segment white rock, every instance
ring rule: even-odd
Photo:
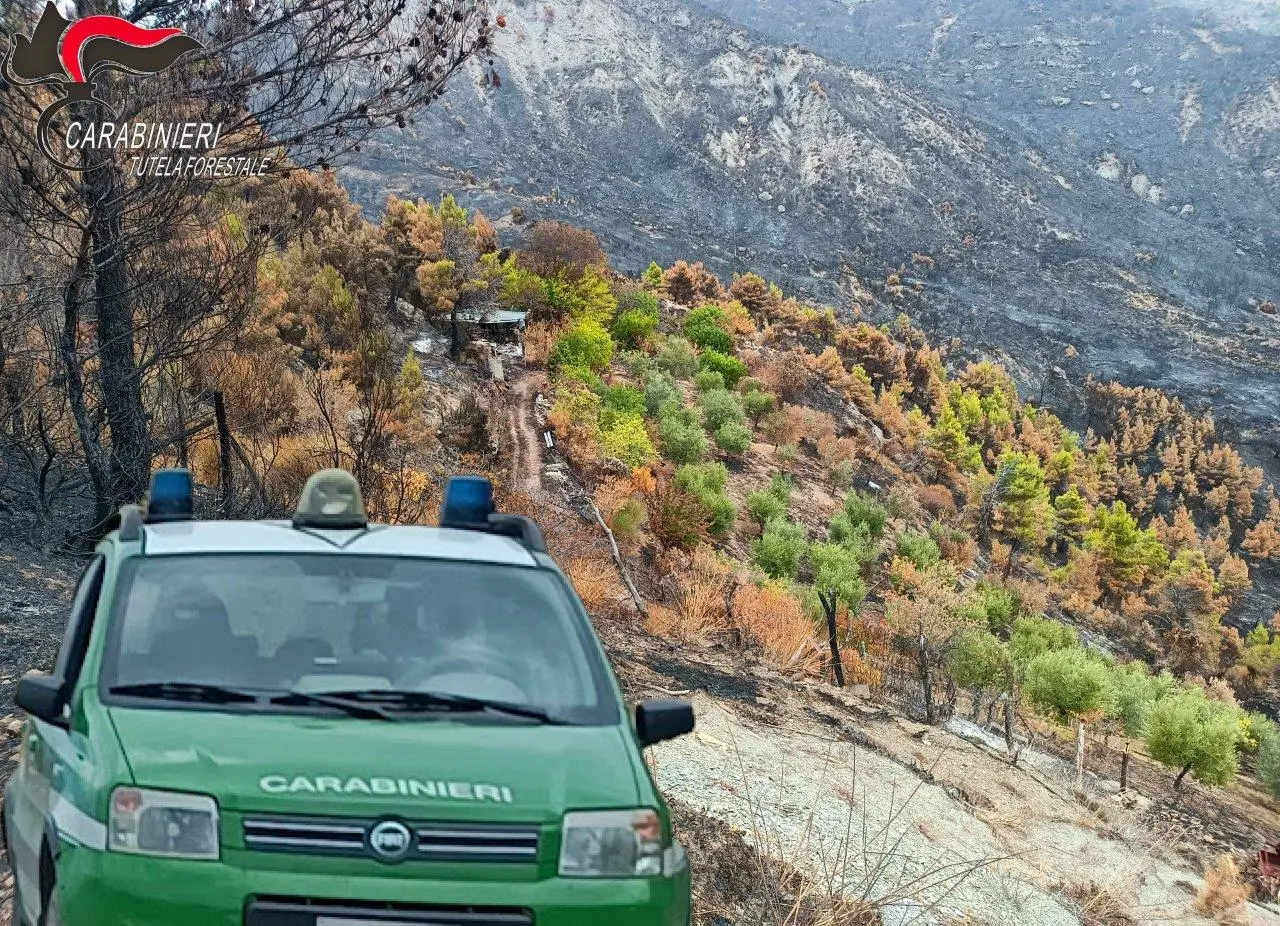
[[[1121,104],[1118,102],[1112,102],[1110,105],[1112,110],[1118,110],[1121,108]]]
[[[777,208],[778,213],[785,213],[786,209],[785,205],[780,204]]]
[[[763,202],[768,202],[773,199],[772,195],[766,191],[762,191],[759,195],[759,199]]]
[[[1141,91],[1145,95],[1151,95],[1154,91],[1154,86],[1144,86]]]
[[[1108,100],[1112,99],[1112,94],[1107,91],[1103,90],[1099,92],[1100,98],[1104,100]]]
[[[1144,174],[1137,174],[1130,180],[1130,188],[1134,194],[1145,197],[1151,188],[1151,183],[1148,177]]]
[[[1063,107],[1069,105],[1071,101],[1070,97],[1060,96],[1052,97],[1052,103],[1056,106]]]
[[[1188,218],[1195,212],[1193,204],[1184,204],[1178,212],[1179,216],[1183,218]]]
[[[1134,89],[1141,89],[1143,85],[1140,80],[1135,79],[1130,86]]]
[[[749,124],[749,118],[745,115],[740,115],[737,120],[739,124],[745,125]]]
[[[1123,177],[1124,169],[1123,165],[1119,158],[1112,152],[1106,152],[1095,162],[1094,169],[1103,179],[1112,182],[1117,182]]]
[[[1125,72],[1127,76],[1135,76],[1140,73],[1142,69],[1140,65],[1135,65],[1128,68]]]

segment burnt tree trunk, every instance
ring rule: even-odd
[[[79,256],[68,281],[63,288],[63,323],[59,348],[66,376],[66,392],[80,442],[85,454],[85,466],[94,497],[92,519],[88,533],[91,540],[105,533],[113,508],[109,482],[110,478],[97,430],[87,406],[83,372],[78,347],[78,336],[82,288],[88,276],[88,256],[90,239],[87,233],[82,240]]]
[[[1014,748],[1014,706],[1012,694],[1010,692],[1005,698],[1003,707],[1004,733],[1007,748],[1011,750]]]
[[[1129,746],[1127,742],[1121,758],[1120,769],[1120,791],[1126,791],[1128,787],[1127,779],[1130,757]]]
[[[1189,763],[1184,766],[1175,778],[1174,785],[1175,790],[1180,789],[1183,779],[1191,769],[1192,765]]]
[[[837,600],[834,592],[819,593],[819,598],[825,613],[828,632],[828,641],[831,654],[832,666],[837,686],[842,688],[846,685],[838,646],[836,616],[837,608]]]
[[[220,502],[222,518],[230,518],[232,513],[234,482],[232,455],[232,440],[227,421],[223,393],[216,389],[213,393],[214,412],[219,451],[219,475],[221,495]]]
[[[923,698],[926,722],[932,725],[936,722],[936,711],[933,699],[933,685],[931,669],[928,656],[927,642],[923,630],[921,630],[918,637],[918,662]]]
[[[1076,793],[1082,793],[1084,789],[1084,781],[1083,777],[1085,754],[1085,723],[1077,719],[1076,740],[1076,756],[1075,787]]]
[[[86,147],[83,187],[92,244],[91,248],[102,400],[111,446],[109,461],[110,487],[109,509],[122,502],[138,502],[146,488],[151,464],[147,417],[143,406],[140,375],[135,356],[135,330],[123,234],[123,177],[112,152]]]

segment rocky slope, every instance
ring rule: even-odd
[[[1274,217],[1280,173],[1280,37],[1269,33],[1276,4],[1257,0],[1230,3],[977,0],[823,0],[798,6],[781,0],[563,0],[519,3],[512,4],[494,64],[503,86],[483,82],[483,61],[424,119],[370,151],[344,177],[367,204],[376,205],[388,190],[427,197],[449,188],[494,214],[519,205],[530,217],[555,216],[595,229],[625,269],[682,258],[701,259],[723,276],[753,267],[812,297],[849,307],[860,293],[878,318],[904,309],[943,335],[962,334],[975,349],[1006,359],[1035,392],[1055,365],[1077,380],[1086,372],[1172,389],[1211,408],[1230,436],[1252,443],[1256,460],[1277,469],[1274,389],[1280,381],[1280,321],[1263,302],[1280,295],[1273,259],[1280,232]],[[910,267],[904,293],[888,295],[881,281],[901,263]],[[1081,361],[1062,362],[1068,344],[1080,351]],[[1058,379],[1048,394],[1062,404]]]

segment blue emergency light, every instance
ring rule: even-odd
[[[440,526],[450,528],[483,528],[488,526],[490,515],[495,511],[492,485],[487,478],[479,476],[453,476],[447,482],[440,514]]]
[[[191,520],[194,512],[194,485],[192,475],[188,469],[175,468],[158,470],[153,473],[147,499],[145,519],[149,524],[171,521]]]

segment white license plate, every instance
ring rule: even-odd
[[[380,919],[371,919],[325,916],[319,916],[316,920],[316,926],[421,926],[421,923]]]

